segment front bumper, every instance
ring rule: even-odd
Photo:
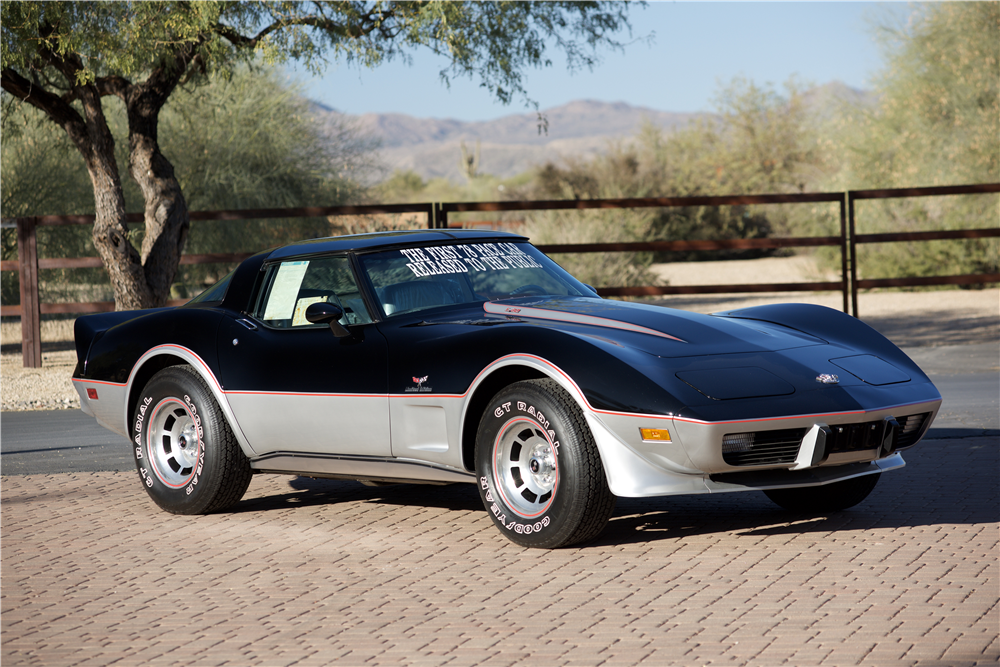
[[[594,411],[588,412],[587,419],[600,451],[612,493],[625,498],[823,485],[862,475],[882,472],[905,466],[898,451],[913,446],[926,432],[940,408],[940,399],[904,405],[829,414],[808,414],[766,419],[708,422],[670,416],[640,415]],[[773,432],[798,433],[797,439],[778,456],[734,458],[723,451],[723,443],[728,437]],[[902,428],[892,435],[892,441],[883,446],[882,435],[868,439],[860,436],[852,446],[839,446],[841,451],[814,451],[817,428],[840,433],[839,442],[848,442],[851,430],[862,430],[873,424],[885,424],[888,418],[894,418],[904,424],[913,416],[917,425],[904,434]],[[642,440],[641,429],[669,430],[669,439],[654,442]]]

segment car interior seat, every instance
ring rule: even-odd
[[[381,299],[384,311],[388,315],[461,302],[460,291],[443,282],[422,280],[415,280],[386,286],[381,293]]]

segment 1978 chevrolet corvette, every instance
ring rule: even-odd
[[[929,428],[942,399],[922,371],[894,345],[862,322],[835,310],[805,304],[771,305],[709,315],[602,299],[517,235],[477,231],[414,231],[351,236],[303,242],[255,255],[184,307],[80,316],[74,328],[78,362],[73,378],[84,412],[131,442],[140,481],[156,504],[171,513],[196,514],[224,510],[240,500],[255,472],[361,480],[367,483],[474,483],[500,532],[521,546],[553,548],[593,539],[608,522],[616,498],[758,490],[786,509],[811,512],[837,511],[860,503],[871,491],[882,473],[905,465],[899,452],[915,445]]]

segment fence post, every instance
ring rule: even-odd
[[[846,209],[848,195],[845,192],[839,203],[840,221],[840,238],[841,244],[840,248],[842,261],[842,270],[841,274],[842,282],[842,308],[844,313],[850,314],[848,296],[849,298],[849,291],[848,250],[847,221]]]
[[[38,368],[42,367],[40,324],[40,316],[36,227],[37,219],[33,217],[17,219],[17,243],[18,247],[20,294],[22,341],[22,354],[23,366],[29,368]]]
[[[852,311],[854,318],[859,318],[858,305],[857,270],[858,259],[857,255],[855,213],[855,200],[853,191],[848,191],[847,194],[849,225],[849,243],[851,286]]]
[[[448,229],[447,211],[445,208],[445,203],[434,203],[435,211],[435,229]]]

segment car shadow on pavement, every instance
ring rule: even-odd
[[[761,492],[749,492],[618,500],[614,517],[594,545],[619,544],[708,535],[725,532],[751,537],[775,535],[798,535],[919,526],[993,524],[1000,522],[1000,444],[994,436],[927,440],[910,452],[903,452],[908,466],[884,474],[870,496],[854,508],[825,515],[813,515],[787,511],[774,504]]]
[[[428,485],[412,484],[390,484],[372,487],[353,480],[324,479],[300,476],[288,478],[288,485],[294,490],[286,493],[243,500],[228,512],[235,513],[286,509],[290,506],[304,506],[331,505],[348,502],[373,502],[394,505],[420,507],[431,507],[453,510],[479,510],[484,509],[473,484]]]
[[[782,535],[834,534],[838,532],[948,524],[957,525],[1000,523],[1000,442],[995,438],[974,437],[928,440],[906,454],[907,467],[884,474],[872,494],[860,504],[848,510],[818,516],[787,511],[774,504],[761,492],[749,492],[643,498],[619,498],[608,526],[597,539],[581,547],[672,540],[726,533],[750,537]],[[370,487],[355,481],[293,477],[288,479],[289,492],[243,500],[229,512],[235,513],[286,510],[290,508],[358,502],[405,507],[429,507],[457,511],[485,511],[473,484],[430,485],[398,484]]]

